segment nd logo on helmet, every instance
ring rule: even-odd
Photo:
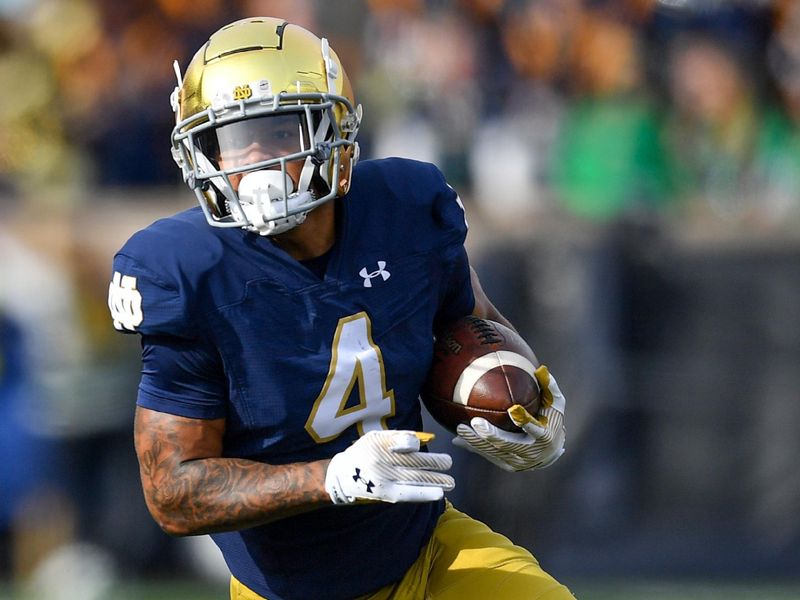
[[[249,84],[244,84],[246,85],[237,86],[234,91],[233,96],[234,100],[247,100],[254,94]]]

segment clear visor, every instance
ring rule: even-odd
[[[299,158],[298,153],[308,153],[312,148],[308,125],[305,112],[293,112],[267,115],[226,124],[199,133],[196,139],[201,150],[210,161],[220,170],[238,169],[266,161],[288,158]]]

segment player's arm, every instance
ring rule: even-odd
[[[470,280],[474,298],[474,307],[472,313],[473,315],[484,319],[488,319],[502,324],[516,331],[512,324],[504,317],[489,299],[485,293],[482,287],[477,274],[474,269],[470,266]]]
[[[546,366],[542,365],[533,373],[542,391],[541,409],[537,415],[532,415],[517,404],[509,410],[509,416],[522,429],[522,433],[507,432],[499,429],[481,417],[473,418],[470,425],[458,425],[458,436],[452,441],[457,445],[480,455],[505,470],[515,471],[546,467],[555,462],[564,452],[565,438],[564,418],[565,400],[554,377],[550,374]],[[470,266],[470,278],[474,299],[473,315],[499,322],[513,329],[513,325],[501,314],[485,294],[475,271]]]
[[[283,465],[271,465],[248,460],[221,457],[225,419],[193,419],[137,407],[135,419],[134,438],[145,499],[151,514],[164,531],[172,535],[190,535],[247,528],[331,504],[331,498],[325,488],[325,474],[329,460]]]
[[[477,453],[504,469],[517,471],[544,467],[553,463],[563,453],[565,436],[564,423],[565,400],[556,383],[544,365],[535,370],[534,375],[542,391],[540,409],[536,415],[529,414],[523,407],[516,405],[509,409],[509,416],[523,431],[519,433],[500,430],[481,417],[473,418],[470,425],[462,424],[457,428],[458,436],[452,441],[457,445]],[[513,329],[513,325],[505,318],[489,299],[483,289],[476,273],[471,267],[463,244],[467,231],[463,205],[453,189],[447,186],[439,197],[445,200],[436,205],[439,221],[452,238],[460,240],[458,251],[451,251],[445,254],[452,269],[440,307],[443,311],[438,321],[437,330],[448,322],[463,316],[471,309],[472,315],[498,322]]]
[[[221,457],[225,419],[193,419],[137,407],[134,434],[142,484],[148,509],[165,532],[179,536],[243,529],[334,504],[347,504],[366,500],[392,502],[426,502],[440,499],[445,491],[454,488],[454,479],[443,472],[451,467],[451,459],[447,454],[421,452],[420,447],[426,440],[425,435],[407,431],[372,431],[329,460],[277,465],[248,460]]]

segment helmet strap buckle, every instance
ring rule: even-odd
[[[327,162],[331,155],[331,144],[328,142],[320,142],[316,144],[317,150],[315,154],[311,158],[313,164],[318,166],[323,164]]]

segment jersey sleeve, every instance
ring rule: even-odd
[[[188,340],[170,336],[142,335],[142,375],[136,404],[145,408],[190,418],[207,419],[224,418],[226,413],[227,384],[221,359],[214,346],[202,340]]]
[[[134,235],[114,257],[108,302],[114,327],[124,333],[139,333],[142,339],[142,374],[136,403],[142,407],[189,418],[210,419],[224,417],[228,390],[221,357],[213,344],[196,324],[201,321],[194,313],[194,306],[200,302],[197,290],[203,267],[193,260],[198,254],[186,229],[180,222],[163,220]]]
[[[440,295],[439,307],[435,317],[434,329],[438,330],[445,325],[461,317],[472,313],[474,308],[475,300],[471,284],[469,263],[466,251],[462,246],[461,251],[456,253],[446,266],[444,282]]]
[[[191,337],[191,329],[185,302],[176,286],[141,264],[134,258],[118,253],[114,260],[108,302],[114,327],[119,331],[125,333],[158,334],[168,334],[184,337]]]
[[[443,175],[437,170],[437,192],[433,205],[433,213],[434,219],[441,232],[443,243],[441,250],[443,278],[439,307],[435,319],[436,328],[471,313],[474,307],[475,299],[471,284],[469,259],[464,245],[468,230],[464,205],[456,192],[445,180]]]
[[[440,231],[442,245],[447,249],[456,252],[463,247],[468,231],[468,225],[464,206],[456,191],[447,183],[443,174],[434,166],[434,178],[436,193],[432,204],[433,218]]]
[[[132,237],[114,257],[108,299],[108,304],[114,327],[122,333],[139,333],[143,335],[170,335],[185,338],[195,338],[189,299],[191,295],[185,288],[190,278],[176,265],[177,261],[172,260],[174,241],[149,230],[143,230]]]

